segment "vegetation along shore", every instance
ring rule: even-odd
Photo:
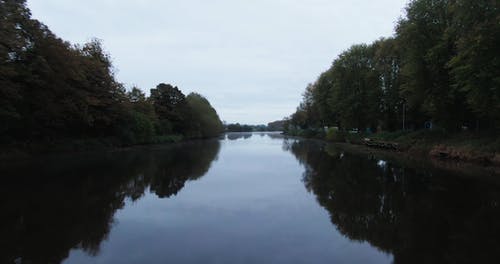
[[[59,38],[46,26],[38,20],[32,19],[30,11],[26,6],[26,1],[0,1],[2,24],[0,40],[0,121],[0,156],[7,156],[13,153],[81,150],[141,144],[173,142],[186,139],[215,137],[223,131],[223,125],[217,113],[206,98],[196,92],[185,96],[179,88],[168,84],[161,83],[151,90],[149,97],[137,87],[126,89],[124,85],[116,80],[110,55],[105,52],[99,39],[94,39],[83,45],[74,45]]]
[[[285,134],[325,139],[330,141],[347,142],[435,157],[491,165],[500,165],[500,59],[498,51],[500,44],[500,26],[498,12],[498,4],[494,1],[439,1],[417,0],[410,2],[406,9],[406,16],[398,20],[394,37],[380,39],[370,44],[353,45],[336,58],[329,69],[319,75],[315,81],[307,86],[302,101],[295,112],[286,120]]]

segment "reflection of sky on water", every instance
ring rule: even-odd
[[[232,138],[224,140],[218,158],[204,177],[196,181],[188,182],[179,194],[168,199],[158,199],[154,194],[148,194],[140,200],[126,205],[125,209],[118,212],[115,216],[118,223],[111,232],[109,240],[103,242],[101,254],[94,258],[75,249],[66,263],[78,263],[82,262],[105,263],[111,261],[115,263],[162,263],[167,260],[176,263],[347,263],[390,263],[391,257],[373,248],[367,243],[353,242],[341,235],[330,222],[328,214],[316,201],[314,195],[306,190],[301,180],[303,168],[289,152],[284,152],[282,148],[283,141],[274,139],[281,136],[275,134],[257,133],[245,139],[246,133],[240,133]]]

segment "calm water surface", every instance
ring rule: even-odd
[[[278,134],[228,134],[224,139],[184,143],[175,145],[143,147],[109,153],[67,155],[41,159],[22,164],[4,165],[2,169],[3,182],[1,186],[1,263],[345,263],[500,263],[500,187],[495,184],[430,168],[417,169],[391,161],[350,154],[330,145],[314,141],[285,139]]]

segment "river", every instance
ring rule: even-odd
[[[216,140],[195,141],[169,145],[137,147],[110,152],[55,155],[2,166],[1,204],[1,263],[309,263],[496,263],[500,258],[500,186],[479,177],[471,177],[430,167],[413,167],[394,160],[382,160],[370,155],[352,154],[322,142],[287,138],[275,133],[233,133]]]

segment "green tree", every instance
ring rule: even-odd
[[[467,109],[464,92],[452,85],[448,63],[456,52],[454,36],[448,31],[448,27],[453,21],[452,13],[450,7],[453,1],[445,0],[417,0],[411,2],[407,8],[407,17],[399,22],[396,30],[399,45],[403,47],[402,88],[404,96],[408,102],[411,114],[416,122],[422,124],[427,119],[431,119],[441,126],[450,130],[456,130],[460,128],[470,115]]]
[[[314,103],[318,113],[319,122],[323,125],[332,126],[338,126],[337,112],[333,111],[329,103],[328,99],[331,95],[334,81],[333,77],[332,70],[330,69],[321,74],[315,83],[313,84],[315,89],[314,88],[313,92]]]
[[[186,118],[188,111],[187,101],[185,96],[178,88],[168,84],[160,83],[155,89],[151,89],[151,94],[150,99],[153,105],[159,120],[159,125],[158,129],[159,134],[167,134],[172,133],[183,134],[186,129]]]
[[[19,70],[21,62],[25,56],[26,50],[30,45],[29,35],[25,29],[29,26],[31,13],[26,6],[26,1],[0,1],[0,80],[0,119],[2,123],[0,127],[0,140],[5,141],[10,141],[10,136],[16,134],[13,130],[22,126],[20,123],[22,118],[22,114],[19,108],[23,98],[20,89],[23,87],[16,81],[21,78]]]
[[[357,128],[361,130],[368,128],[377,128],[380,112],[380,102],[381,94],[379,77],[375,69],[375,65],[373,60],[374,54],[374,50],[372,46],[362,45],[354,45],[348,50],[342,53],[337,60],[335,60],[331,69],[333,78],[332,88],[329,99],[330,106],[334,113],[337,113],[340,125],[344,128]]]
[[[403,99],[400,94],[400,74],[401,60],[400,51],[397,42],[394,38],[390,38],[386,39],[381,39],[373,43],[375,51],[374,58],[375,67],[380,80],[380,85],[381,99],[380,97],[381,114],[380,118],[382,127],[384,129],[393,131],[401,128],[403,111]]]
[[[448,31],[456,37],[456,52],[449,62],[449,66],[453,80],[452,88],[465,93],[467,101],[476,116],[476,124],[480,122],[484,128],[500,127],[500,55],[497,48],[500,47],[500,5],[498,1],[492,0],[482,0],[478,1],[468,0],[462,0],[454,2],[450,9],[453,16],[452,22]]]
[[[193,137],[199,138],[200,137],[205,138],[214,137],[220,134],[223,130],[223,126],[221,121],[215,109],[212,107],[207,99],[201,95],[196,93],[190,93],[186,98],[187,103],[189,107],[190,113],[190,128],[188,131],[188,136]]]

